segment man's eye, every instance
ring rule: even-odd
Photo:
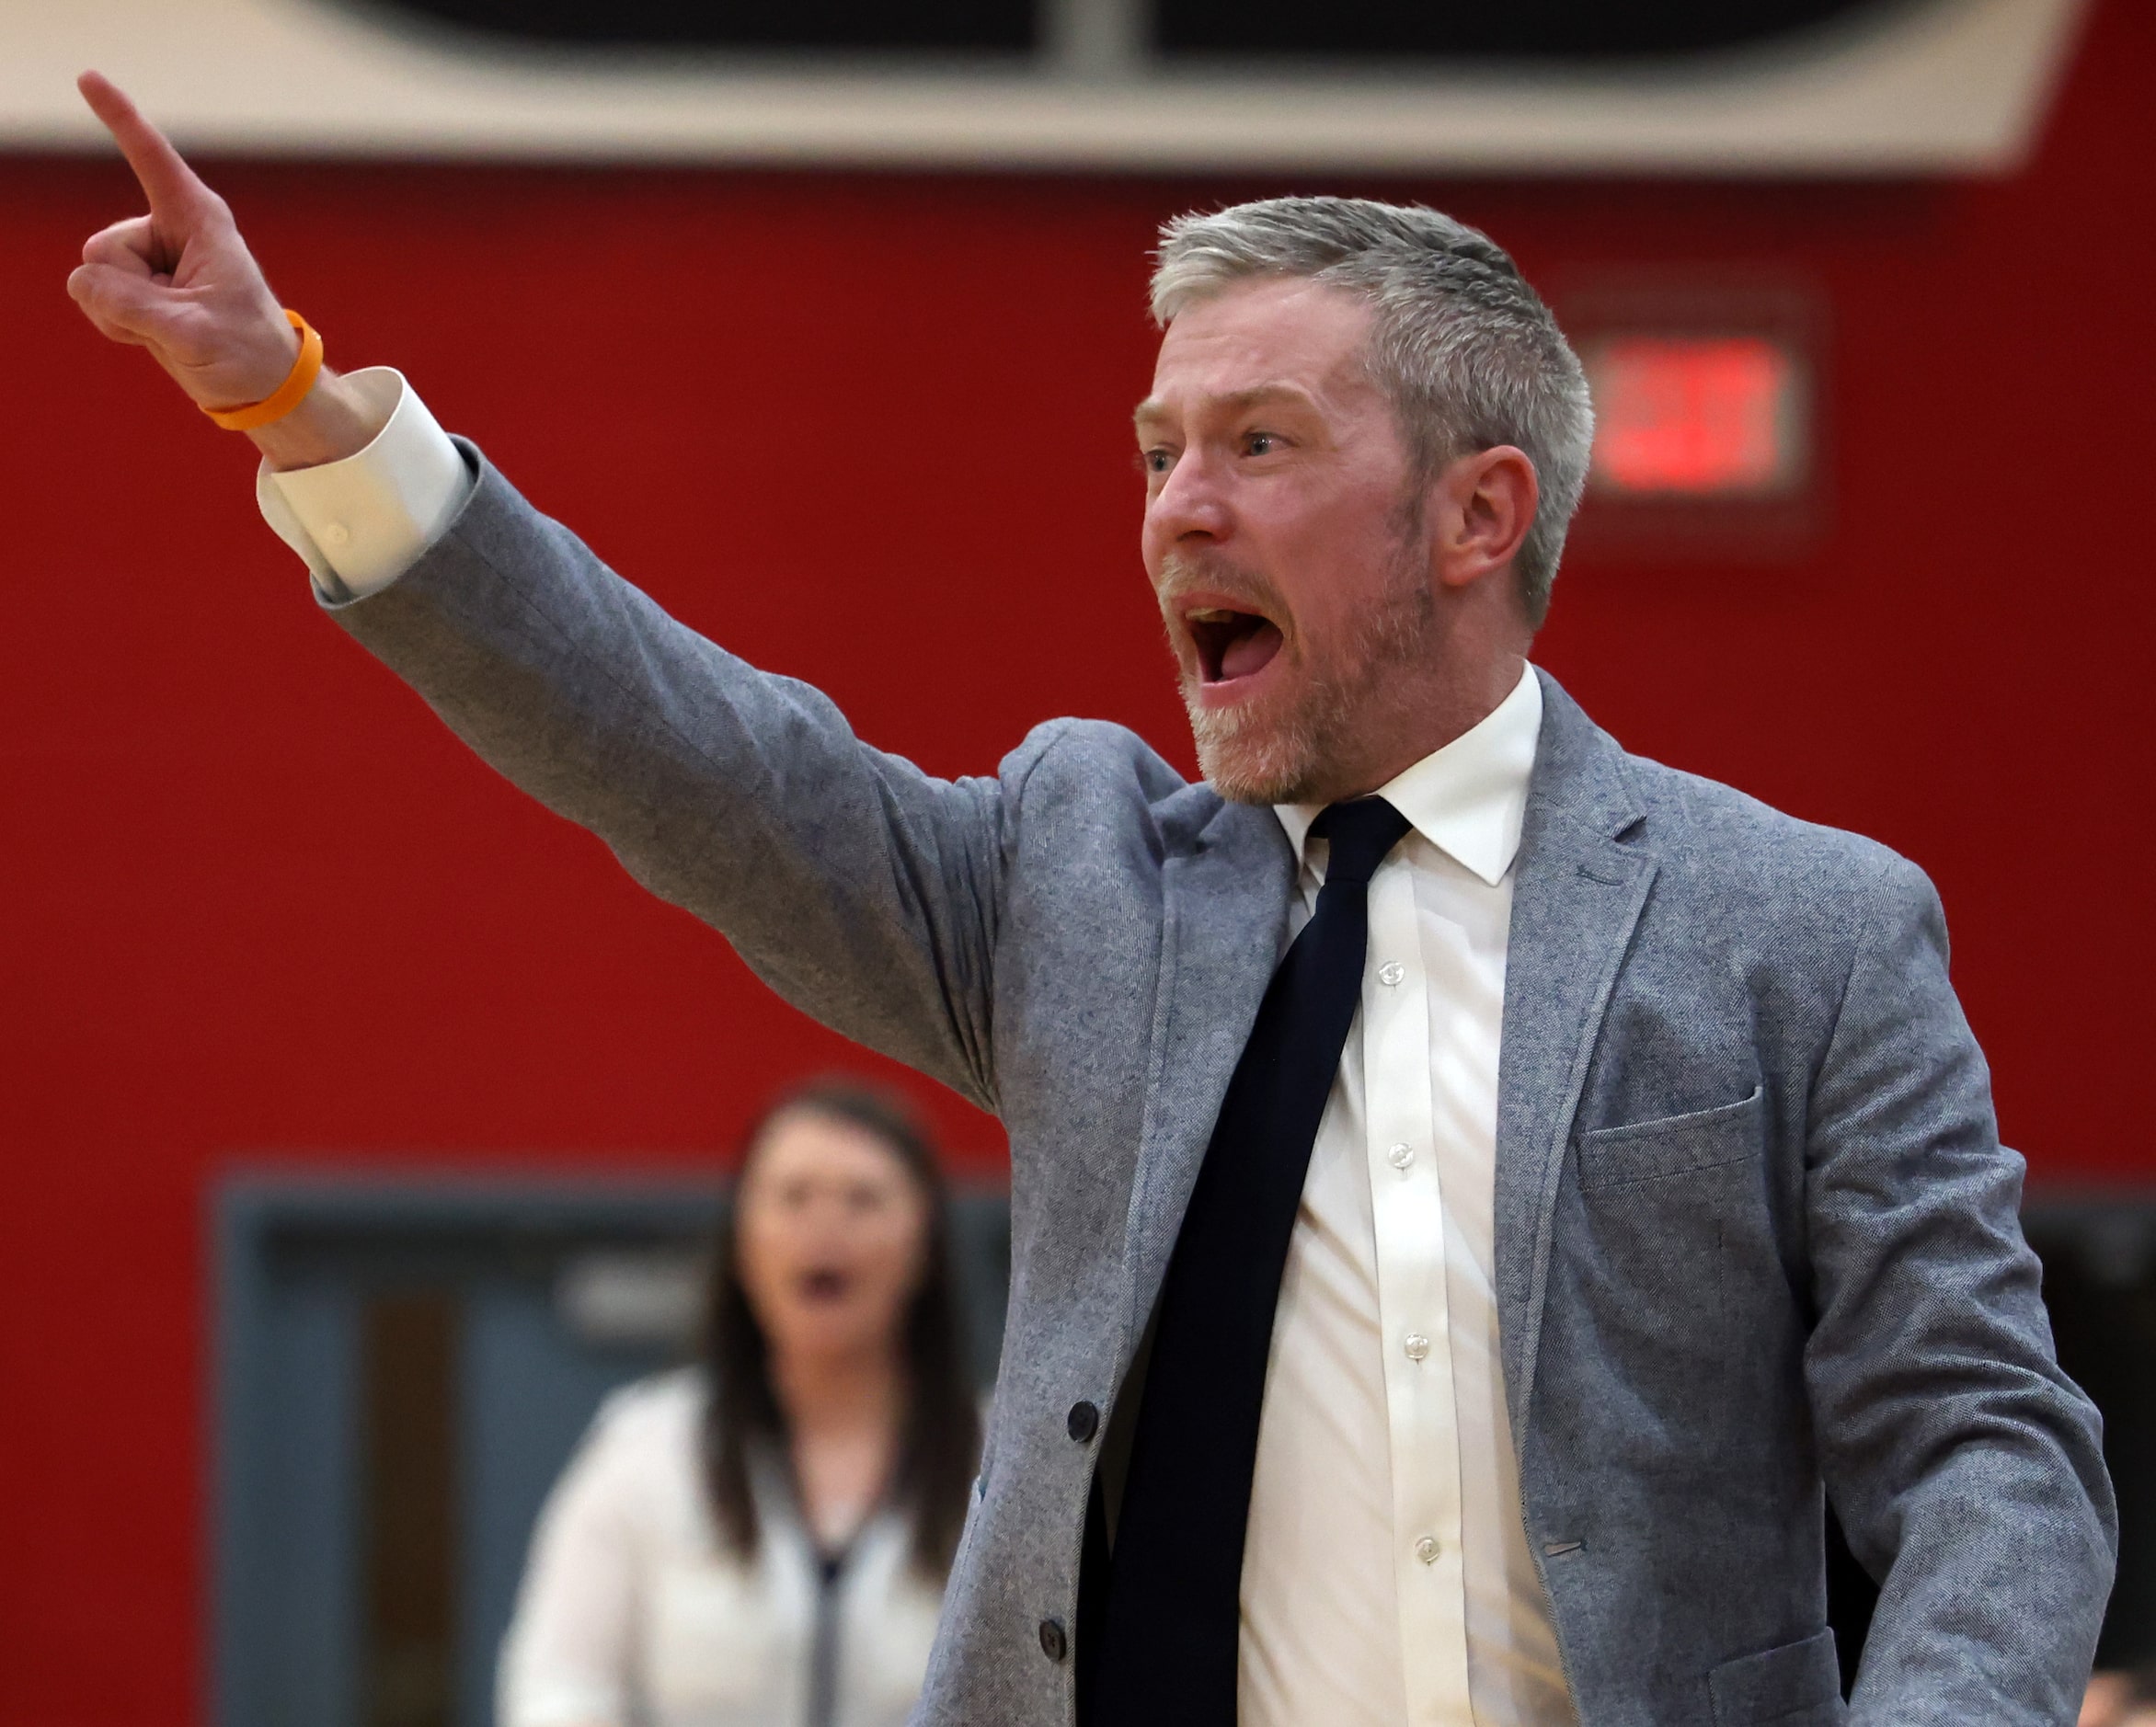
[[[1268,432],[1256,431],[1246,435],[1245,448],[1248,454],[1261,456],[1272,453],[1277,444],[1276,437]]]
[[[1172,459],[1168,451],[1158,449],[1152,449],[1141,452],[1140,458],[1141,465],[1149,475],[1159,475],[1167,473],[1171,465]]]

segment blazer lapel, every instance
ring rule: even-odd
[[[1271,811],[1221,803],[1207,788],[1192,787],[1164,809],[1163,932],[1161,967],[1147,1070],[1142,1135],[1127,1219],[1124,1260],[1128,1301],[1121,1362],[1126,1368],[1154,1301],[1221,1103],[1280,952],[1295,863],[1285,835]]]
[[[1524,1444],[1547,1274],[1551,1228],[1565,1148],[1611,988],[1657,866],[1650,852],[1617,841],[1643,818],[1623,772],[1622,751],[1549,677],[1541,672],[1545,709],[1515,874],[1502,1025],[1496,1154],[1495,1254],[1504,1371],[1515,1445]]]

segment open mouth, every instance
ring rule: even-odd
[[[1273,659],[1284,642],[1279,627],[1261,614],[1225,608],[1194,608],[1184,618],[1196,649],[1202,680],[1209,686],[1254,676]]]
[[[845,1273],[832,1268],[813,1268],[802,1274],[797,1281],[798,1289],[804,1299],[813,1302],[832,1302],[843,1300],[850,1291],[852,1280]]]

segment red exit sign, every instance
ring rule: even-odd
[[[1765,275],[1703,269],[1696,274],[1660,273],[1580,284],[1557,298],[1557,312],[1587,370],[1597,421],[1586,502],[1570,542],[1584,556],[1636,564],[1783,562],[1804,556],[1818,546],[1828,520],[1824,363],[1828,323],[1823,297],[1808,283]]]
[[[1675,500],[1688,498],[1727,499],[1787,497],[1804,481],[1807,441],[1801,360],[1787,344],[1757,335],[1705,336],[1610,335],[1592,344],[1584,357],[1599,420],[1589,478],[1599,490],[1613,496]]]

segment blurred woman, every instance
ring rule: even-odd
[[[719,1232],[701,1362],[630,1386],[607,1401],[543,1511],[499,1671],[500,1727],[900,1727],[923,1680],[944,1584],[962,1526],[979,1446],[979,1416],[966,1373],[942,1185],[928,1140],[894,1100],[857,1086],[825,1081],[781,1097],[751,1134],[728,1223]]]

